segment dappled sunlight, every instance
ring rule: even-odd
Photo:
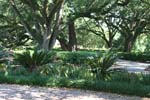
[[[0,0],[0,100],[150,100],[150,99],[141,97],[150,97],[150,0]],[[48,88],[50,87],[58,87],[56,88]],[[103,91],[101,92],[93,92],[95,91]],[[92,91],[86,91],[88,90],[94,90]]]
[[[88,91],[84,90],[72,89],[58,88],[60,89],[55,88],[37,87],[24,86],[14,85],[10,85],[2,84],[4,85],[0,85],[0,100],[149,100],[149,99],[132,96],[123,96],[118,94],[114,94],[101,92]]]

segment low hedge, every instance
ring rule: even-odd
[[[87,59],[87,57],[94,56],[96,55],[96,52],[88,52],[82,51],[72,52],[68,52],[64,51],[66,52],[57,52],[57,58],[61,60],[65,63],[76,64],[85,64]]]
[[[102,54],[106,53],[103,51],[102,53],[101,51],[97,52],[88,52],[82,51],[72,52],[60,51],[62,52],[57,52],[57,57],[63,61],[64,63],[79,64],[85,64],[87,59],[87,57],[95,56],[97,53]],[[142,53],[143,52],[133,52],[129,53],[125,52],[117,52],[118,56],[118,58],[126,60],[136,61],[143,62],[150,62],[150,53],[146,52]]]
[[[135,61],[144,62],[150,62],[150,53],[142,53],[136,52],[138,53],[134,52],[130,52],[132,53],[119,53],[119,58],[127,60]]]

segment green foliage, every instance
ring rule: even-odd
[[[149,85],[150,81],[150,75],[142,75],[142,77],[140,79],[142,84]]]
[[[11,52],[7,51],[0,51],[0,64],[8,64],[8,61],[9,63],[12,58],[13,54]]]
[[[121,73],[117,73],[111,74],[111,81],[118,82],[134,83],[142,84],[145,85],[149,85],[150,81],[150,75],[137,74],[129,73],[125,72],[127,73],[123,72],[125,73],[119,72]]]
[[[0,72],[0,83],[16,84],[29,85],[45,86],[54,87],[59,87],[76,88],[92,90],[99,91],[111,92],[115,93],[133,95],[150,97],[149,93],[150,89],[150,84],[149,86],[150,80],[150,76],[148,75],[125,73],[122,72],[118,73],[115,72],[110,74],[108,71],[109,67],[112,65],[115,60],[116,57],[111,53],[112,54],[108,53],[104,54],[99,54],[97,57],[91,56],[91,58],[93,57],[94,58],[89,61],[93,61],[91,68],[92,69],[97,68],[97,74],[93,73],[90,72],[93,70],[89,70],[89,67],[82,66],[80,67],[77,65],[66,64],[57,61],[50,64],[45,64],[42,66],[38,68],[41,68],[37,71],[35,71],[29,72],[26,68],[22,67],[9,67],[8,69],[8,73],[6,76],[4,72]],[[30,50],[30,54],[33,55],[35,51],[31,52]],[[105,80],[103,79],[108,79],[108,75],[109,76],[109,80]],[[37,51],[40,52],[42,51]],[[90,63],[92,62],[87,62]],[[40,71],[41,73],[38,72]]]
[[[78,25],[81,24],[81,20],[79,20],[78,23],[76,22],[78,26],[75,27],[79,28],[78,27],[80,28],[76,31],[78,32],[77,36],[78,42],[77,40],[78,44],[79,46],[80,44],[81,48],[89,48],[87,49],[92,48],[101,48],[106,46],[106,45],[105,41],[102,40],[100,36],[98,36],[93,33],[86,30],[87,25],[83,26],[79,25],[81,26]],[[92,27],[94,27],[94,25],[92,25],[92,22],[89,22],[91,20],[87,21],[87,23],[88,21],[91,26]],[[83,29],[79,29],[83,27],[84,27]],[[94,29],[95,29],[97,28],[92,28]]]
[[[150,34],[141,34],[137,39],[135,43],[134,47],[132,51],[135,52],[149,52],[150,50],[150,41],[149,37],[150,39]]]
[[[6,70],[8,70],[8,74],[11,75],[15,75],[18,76],[16,75],[21,76],[25,76],[29,75],[29,71],[25,68],[21,66],[16,66],[18,67],[11,67]]]
[[[116,78],[118,80],[112,81],[106,81],[98,80],[80,79],[81,78],[74,79],[63,77],[53,77],[45,76],[38,74],[34,73],[30,73],[26,76],[18,75],[11,75],[5,76],[4,74],[0,73],[0,83],[14,84],[31,85],[44,86],[55,87],[59,87],[76,88],[85,89],[98,91],[102,91],[115,93],[124,94],[140,96],[146,97],[150,97],[149,90],[150,92],[150,88],[149,84],[145,85],[136,81],[131,82],[121,81]],[[121,73],[119,77],[122,77],[122,75]],[[115,77],[118,77],[118,75],[115,75]],[[144,76],[148,78],[150,77]]]
[[[96,77],[101,79],[105,79],[104,80],[108,78],[110,75],[109,71],[108,70],[114,63],[116,59],[116,56],[114,54],[110,53],[106,53],[104,54],[102,55],[104,56],[99,55],[96,57],[92,58],[88,60],[88,63],[91,68],[91,72],[97,75],[96,76]]]
[[[6,59],[3,58],[6,56],[4,52],[0,51],[0,64],[4,63],[5,61],[6,63]]]
[[[89,56],[94,56],[97,54],[94,52],[80,51],[76,52],[61,52],[57,54],[58,58],[62,60],[65,64],[70,63],[68,64],[82,65],[86,64],[86,61]]]
[[[63,59],[64,63],[77,64],[84,64],[86,59],[88,55],[86,55],[79,53],[74,52],[72,53],[64,56],[66,57]]]
[[[131,82],[133,78],[132,75],[127,74],[129,73],[121,73],[117,72],[119,73],[113,74],[111,76],[111,81],[113,81],[117,82],[117,81],[121,82],[125,82],[130,83]],[[130,75],[131,77],[129,77]]]
[[[29,51],[26,51],[20,54],[15,54],[15,61],[16,61],[21,65],[22,65],[32,71],[35,69],[39,68],[38,67],[49,63],[52,62],[53,58],[54,58],[54,54],[56,53],[52,52],[49,52],[41,50],[34,50],[33,52]]]
[[[123,50],[126,41],[129,45],[135,37],[137,43],[136,38],[141,34],[145,33],[143,37],[139,37],[141,39],[139,44],[141,45],[145,44],[148,47],[140,46],[135,47],[138,49],[142,49],[142,51],[149,51],[149,36],[145,36],[145,34],[149,33],[149,26],[147,25],[150,17],[149,9],[150,9],[149,5],[146,3],[142,3],[143,0],[133,0],[124,5],[124,7],[120,4],[130,0],[118,0],[120,5],[121,6],[117,6],[117,0],[90,0],[87,3],[87,0],[71,0],[67,1],[63,4],[63,9],[61,9],[61,1],[65,0],[60,0],[60,2],[56,2],[53,0],[48,0],[48,2],[43,2],[43,0],[32,0],[31,2],[28,0],[17,0],[11,5],[16,7],[21,16],[15,16],[18,14],[14,12],[14,8],[8,7],[12,4],[4,0],[0,0],[0,45],[10,48],[22,45],[30,42],[27,40],[33,39],[33,44],[37,44],[38,46],[46,49],[49,48],[49,44],[54,40],[56,40],[52,38],[56,36],[63,40],[61,44],[67,47],[71,40],[69,40],[72,35],[68,36],[68,24],[70,21],[75,22],[75,27],[69,31],[74,31],[78,33],[76,37],[74,36],[72,40],[77,37],[77,41],[78,47],[99,48],[99,47],[103,48],[106,44],[106,40],[110,39],[114,47],[116,47],[116,50]],[[19,54],[15,54],[15,61],[24,67],[5,68],[8,70],[8,74],[6,75],[0,70],[0,83],[9,83],[46,86],[66,87],[86,89],[93,90],[99,90],[109,92],[121,93],[125,94],[143,96],[150,96],[150,75],[140,75],[125,73],[110,73],[109,69],[115,61],[116,57],[112,54],[107,54],[102,55],[102,53],[95,57],[95,51],[93,54],[89,53],[73,52],[61,53],[57,55],[57,59],[55,59],[56,63],[50,64],[53,60],[55,54],[51,52],[34,50],[36,51],[26,51]],[[121,53],[120,58],[129,60],[146,62],[150,60],[150,53]],[[7,62],[3,57],[7,57],[4,52],[0,53],[0,64]],[[116,34],[120,36],[115,42],[111,36]],[[93,34],[88,30],[93,29],[101,38]],[[108,26],[103,24],[107,20]],[[60,14],[59,15],[59,11],[64,13]],[[116,31],[117,29],[117,33],[111,34]],[[52,26],[50,30],[48,26]],[[49,34],[54,33],[53,36]],[[57,17],[63,20],[57,19]],[[57,29],[60,29],[59,33]],[[104,40],[100,39],[103,37]],[[122,34],[121,36],[117,34]],[[33,71],[35,69],[39,70]],[[29,70],[33,72],[29,72]]]
[[[121,53],[119,54],[121,59],[129,60],[134,61],[147,62],[149,62],[150,60],[150,54],[145,52],[145,53],[136,52],[132,52],[130,53]]]
[[[88,68],[84,67],[79,67],[72,65],[68,65],[64,64],[66,65],[59,63],[61,64],[48,64],[42,67],[41,66],[40,72],[42,75],[46,75],[58,77],[64,77],[74,79],[78,78],[81,79],[79,78],[83,79],[81,78],[88,79],[93,79],[93,75],[90,73],[89,72]]]

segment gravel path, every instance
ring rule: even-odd
[[[1,84],[0,87],[0,100],[150,100],[150,98],[142,98],[134,96],[126,96],[115,94],[100,92],[89,91],[73,89],[55,88],[37,87],[23,86],[17,85],[13,85]]]
[[[117,68],[122,69],[124,69],[131,73],[137,73],[150,74],[150,71],[146,71],[145,69],[147,69],[150,65],[150,63],[144,63],[132,61],[124,60],[120,60],[120,59],[113,65],[114,66],[109,69],[119,69]]]

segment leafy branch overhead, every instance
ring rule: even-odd
[[[10,4],[12,8],[15,12],[19,18],[20,21],[24,27],[27,32],[32,35],[32,36],[38,43],[41,48],[48,49],[49,49],[49,45],[52,45],[53,41],[52,43],[51,41],[55,40],[56,36],[55,35],[53,35],[57,33],[53,31],[57,31],[59,26],[57,25],[52,25],[54,20],[56,20],[57,17],[55,16],[61,16],[60,11],[62,6],[64,2],[64,0],[59,0],[51,1],[51,2],[47,0],[36,2],[38,1],[25,0],[21,0],[21,2],[18,2],[14,0],[10,0]],[[26,13],[28,13],[28,16],[32,16],[32,18],[30,18],[30,22],[24,18],[24,12],[19,9],[18,4],[18,3],[22,3],[24,4],[23,6],[25,10],[30,10]],[[55,24],[61,23],[60,22],[60,18],[62,17],[58,17],[58,18]],[[33,24],[30,24],[31,23]],[[54,38],[51,38],[52,37]]]
[[[33,42],[35,47],[39,49],[51,50],[54,46],[57,39],[62,49],[72,51],[78,50],[78,47],[82,47],[85,44],[95,44],[97,48],[99,46],[108,48],[121,47],[122,51],[129,52],[132,50],[137,39],[143,34],[149,34],[150,14],[149,12],[150,10],[149,0],[87,0],[70,0],[8,0],[4,1],[0,0],[0,32],[2,37],[1,41],[1,45],[6,43],[8,45],[4,47],[12,47],[12,48],[29,43],[29,39]],[[120,41],[120,46],[116,46],[116,41]],[[11,41],[15,40],[11,45]],[[94,36],[96,39],[92,39]],[[9,42],[5,41],[8,40]],[[97,42],[93,41],[96,40]],[[18,42],[21,41],[21,43]]]

